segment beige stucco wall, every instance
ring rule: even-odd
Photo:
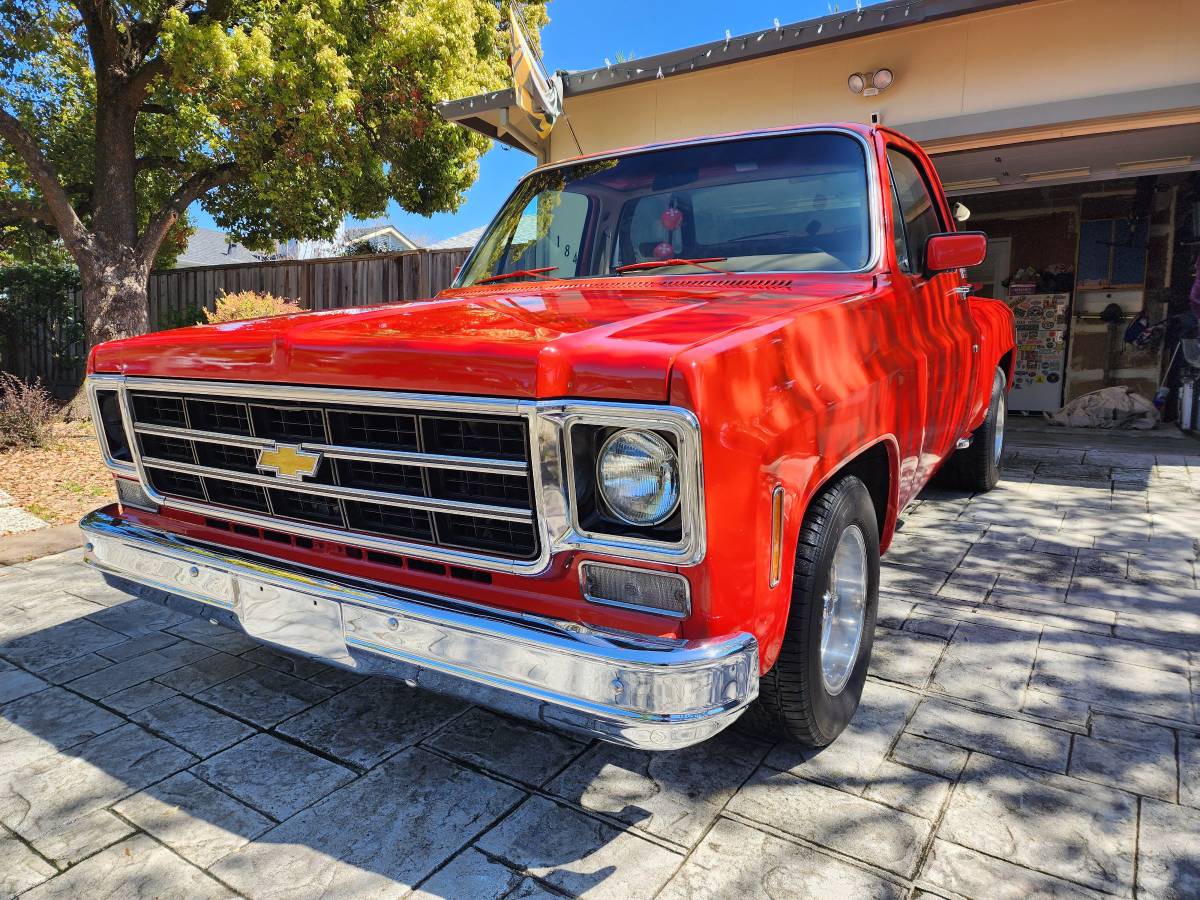
[[[885,123],[904,130],[904,124],[1200,82],[1200,4],[1195,0],[1045,0],[1033,3],[692,73],[568,98],[565,105],[580,146],[565,126],[554,129],[548,156],[553,160],[625,146],[725,132],[810,122],[849,120],[867,122],[874,111],[881,112]],[[884,66],[896,72],[896,84],[875,99],[855,96],[845,87],[848,74]]]

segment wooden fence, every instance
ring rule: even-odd
[[[469,250],[418,250],[395,253],[297,261],[277,261],[161,271],[151,274],[148,290],[151,327],[156,330],[176,325],[195,316],[202,308],[215,309],[215,299],[223,292],[256,291],[299,300],[304,308],[316,310],[377,304],[392,301],[422,299],[448,287]]]
[[[150,330],[160,330],[195,323],[202,309],[214,309],[217,297],[223,292],[251,290],[299,300],[305,309],[320,310],[426,298],[449,286],[468,249],[420,251],[297,261],[279,261],[169,270],[152,273],[148,286]],[[83,322],[82,298],[78,291],[74,297],[75,314],[21,323],[20,334],[7,334],[0,343],[0,370],[9,371],[26,380],[39,379],[60,398],[72,396],[83,377],[85,348],[76,331],[70,333],[71,321]]]

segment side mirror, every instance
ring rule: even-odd
[[[969,268],[983,263],[987,253],[987,235],[982,232],[954,232],[931,235],[927,240],[924,257],[927,271],[932,274],[962,268]]]

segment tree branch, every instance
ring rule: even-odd
[[[135,158],[135,167],[138,172],[156,169],[182,169],[188,166],[187,160],[181,160],[171,155],[150,155],[141,157]]]
[[[0,198],[0,224],[12,224],[24,221],[33,221],[53,225],[55,219],[47,206],[27,199],[14,197]]]
[[[170,229],[189,206],[210,190],[228,183],[233,179],[236,169],[235,163],[227,163],[194,173],[179,187],[168,201],[151,218],[142,234],[138,239],[136,249],[138,256],[146,266],[151,265],[158,250]]]
[[[193,24],[204,21],[225,24],[232,11],[232,0],[209,0],[206,6],[190,11],[189,18]],[[193,4],[186,2],[178,5],[181,10]]]
[[[0,135],[21,158],[44,198],[45,206],[52,218],[61,238],[78,261],[81,254],[90,253],[93,248],[93,237],[83,224],[59,180],[56,170],[18,119],[6,110],[0,108]]]
[[[130,77],[127,86],[131,105],[135,110],[142,111],[145,107],[144,101],[149,94],[150,88],[154,79],[160,76],[165,76],[169,70],[167,63],[161,56],[157,56],[142,64]]]
[[[72,0],[72,4],[80,13],[93,59],[93,67],[98,80],[107,80],[115,74],[121,64],[119,40],[117,33],[115,11],[107,0]]]
[[[169,68],[160,55],[143,62],[129,77],[128,87],[137,112],[165,112],[165,109],[150,109],[151,104],[141,102],[148,96],[153,79],[168,74]],[[193,23],[209,21],[224,23],[232,13],[232,0],[209,0],[208,4],[195,9],[198,0],[176,0],[169,6],[182,12],[186,12]],[[151,51],[162,30],[163,20],[161,16],[149,22],[139,23],[136,36],[138,55],[142,58]]]

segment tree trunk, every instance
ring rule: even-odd
[[[147,286],[149,267],[136,259],[132,248],[121,247],[81,273],[85,323],[89,348],[103,342],[139,335],[149,330]]]
[[[143,334],[149,330],[148,303],[147,291],[149,267],[135,260],[131,248],[120,248],[106,259],[91,261],[81,267],[81,276],[84,312],[88,349],[104,342]],[[90,416],[86,391],[82,385],[64,408],[64,416],[67,421],[83,420]]]

